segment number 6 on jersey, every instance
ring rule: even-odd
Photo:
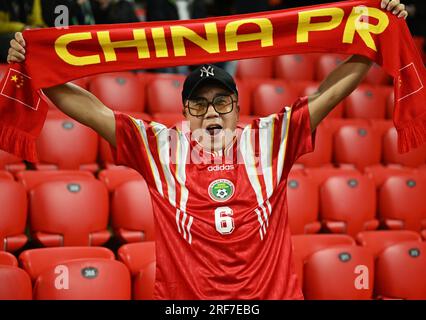
[[[231,208],[227,207],[217,207],[215,211],[215,221],[216,229],[219,233],[224,235],[233,233],[234,227],[233,211]]]

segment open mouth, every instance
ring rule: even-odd
[[[206,131],[212,136],[218,135],[223,129],[223,127],[221,125],[217,124],[211,124],[206,127]]]

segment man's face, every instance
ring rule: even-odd
[[[194,138],[205,148],[209,150],[219,150],[227,146],[233,139],[239,116],[239,109],[237,96],[218,83],[213,82],[200,85],[191,96],[191,99],[184,102],[184,116],[189,122],[191,131]],[[209,105],[206,113],[201,116],[193,116],[187,106],[193,105],[197,105],[193,102],[202,101],[203,98],[211,102],[215,99],[218,104],[227,99],[231,101],[232,111],[225,114],[221,114],[217,112],[211,103]],[[228,97],[231,96],[232,100]]]

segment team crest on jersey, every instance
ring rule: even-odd
[[[233,195],[235,191],[235,189],[234,184],[230,181],[226,179],[218,179],[210,183],[208,190],[209,196],[215,201],[219,202],[223,202],[229,200]]]

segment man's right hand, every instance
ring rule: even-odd
[[[9,63],[17,62],[19,63],[25,60],[25,41],[21,32],[16,32],[15,34],[15,38],[10,41],[10,47],[8,52],[7,61]]]

